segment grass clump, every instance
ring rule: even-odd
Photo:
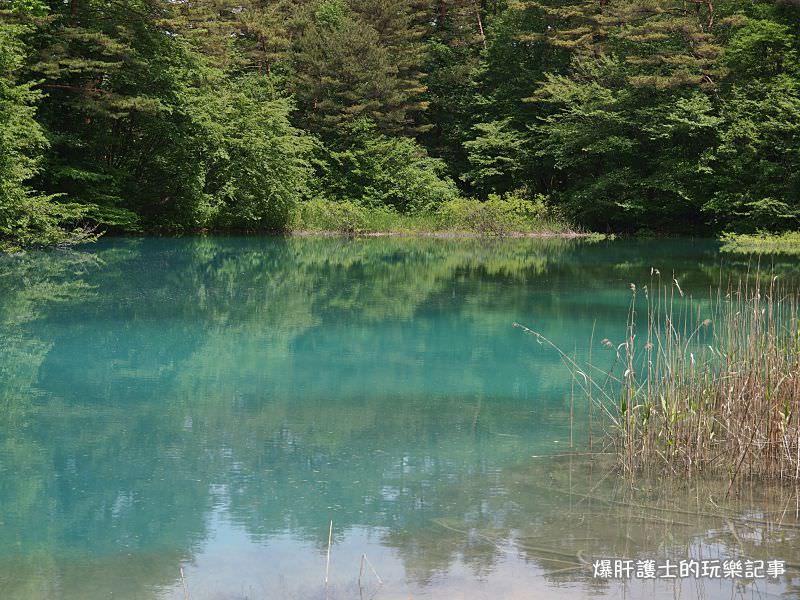
[[[371,232],[395,230],[405,227],[403,215],[399,214],[392,208],[387,206],[375,207],[368,207],[349,201],[334,202],[321,200],[311,200],[299,204],[293,216],[292,223],[292,229],[296,231],[319,231],[353,235]]]
[[[748,254],[781,254],[800,255],[800,232],[789,232],[781,234],[725,234],[721,237],[722,245],[720,250],[727,253]]]
[[[398,212],[393,206],[369,206],[349,201],[312,200],[300,203],[295,209],[290,225],[293,231],[330,232],[351,235],[359,235],[375,233],[436,234],[453,233],[492,237],[501,237],[530,234],[560,234],[575,233],[566,220],[548,207],[540,195],[530,199],[520,193],[510,193],[505,196],[491,195],[487,201],[460,198],[447,200],[437,205],[405,213]]]
[[[519,233],[566,232],[571,230],[565,218],[549,207],[542,195],[537,195],[530,199],[520,192],[513,192],[503,196],[491,193],[486,201],[471,199],[458,199],[445,202],[436,211],[437,226],[441,229],[449,229],[472,232],[492,236],[502,236]]]
[[[618,343],[603,339],[603,344],[613,352],[612,366],[607,371],[590,362],[582,366],[558,350],[593,406],[600,407],[610,428],[609,432],[621,469],[628,474],[695,476],[701,474],[728,477],[730,487],[737,479],[769,479],[798,483],[800,474],[800,292],[779,283],[777,278],[744,280],[720,290],[706,302],[696,303],[684,295],[676,279],[664,284],[655,269],[651,285],[639,290],[631,283],[631,301],[624,339]]]

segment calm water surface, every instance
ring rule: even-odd
[[[686,241],[596,242],[573,240],[294,239],[223,237],[168,239],[105,239],[79,253],[33,253],[0,261],[0,599],[21,599],[222,599],[595,598],[799,598],[800,520],[792,491],[755,487],[725,500],[724,487],[710,482],[682,486],[642,482],[633,490],[617,480],[602,461],[563,456],[571,445],[585,449],[589,435],[585,402],[570,399],[570,377],[554,352],[511,325],[516,321],[535,328],[581,358],[592,348],[603,361],[601,339],[622,340],[631,284],[651,284],[651,267],[676,277],[684,290],[701,296],[722,276],[747,270],[747,260],[722,258],[715,243]],[[659,558],[781,558],[792,564],[779,580],[615,582],[594,579],[587,563],[600,557]],[[328,587],[324,585],[329,522],[334,521]],[[794,273],[798,265],[787,258],[777,268]]]

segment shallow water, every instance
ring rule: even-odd
[[[702,298],[720,277],[746,272],[752,261],[721,257],[713,241],[592,242],[577,240],[296,239],[221,237],[105,239],[79,253],[34,253],[0,261],[0,599],[184,599],[196,600],[306,598],[663,598],[800,597],[800,521],[795,491],[755,486],[725,499],[725,483],[639,482],[634,490],[615,478],[606,460],[562,455],[586,449],[590,434],[586,402],[571,396],[570,376],[555,352],[511,325],[516,321],[536,329],[581,359],[591,350],[602,363],[602,340],[623,337],[631,284],[652,285],[652,268],[678,280],[683,290]],[[792,564],[776,579],[618,581],[593,578],[592,560],[614,558],[778,558]],[[328,586],[324,585],[330,521],[333,526]],[[775,268],[794,273],[798,263],[787,257]]]

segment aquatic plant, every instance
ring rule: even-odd
[[[767,282],[760,273],[719,287],[709,300],[700,303],[685,295],[676,278],[664,283],[658,269],[651,270],[651,284],[640,289],[630,283],[631,297],[623,341],[616,343],[604,338],[601,343],[613,353],[611,366],[605,369],[591,360],[581,365],[535,331],[525,329],[558,350],[592,407],[600,407],[609,444],[615,448],[620,469],[630,475],[655,473],[694,476],[704,473],[728,476],[729,488],[738,479],[764,478],[800,482],[800,291],[772,277]]]
[[[723,243],[720,249],[721,252],[739,254],[782,254],[794,256],[800,254],[800,232],[789,232],[778,235],[772,234],[751,235],[745,234],[725,234],[720,238]]]

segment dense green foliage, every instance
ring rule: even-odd
[[[411,212],[399,212],[392,206],[367,206],[362,203],[348,200],[343,201],[311,200],[299,204],[289,224],[292,230],[302,232],[354,234],[411,234],[447,237],[465,235],[474,235],[499,237],[553,234],[568,235],[573,234],[567,221],[544,202],[544,198],[540,196],[532,201],[523,195],[509,194],[502,196],[491,194],[487,200],[457,198],[444,201],[433,209]],[[580,235],[588,239],[605,239],[605,234]]]
[[[76,228],[68,234],[60,224],[80,218],[85,209],[72,204],[54,202],[52,197],[35,191],[26,183],[38,172],[41,155],[47,144],[42,128],[35,118],[35,104],[41,96],[30,83],[20,82],[17,77],[26,49],[21,39],[27,28],[11,15],[3,14],[4,20],[0,21],[0,251],[11,250],[34,243],[57,244],[84,238],[86,233]]]
[[[800,5],[789,1],[553,0],[498,2],[465,0],[198,0],[187,4],[157,0],[120,0],[110,4],[96,0],[0,0],[0,237],[5,248],[76,241],[96,230],[288,229],[308,201],[340,202],[412,216],[463,197],[484,203],[493,195],[511,194],[538,212],[542,205],[584,228],[626,231],[783,231],[800,229]]]

